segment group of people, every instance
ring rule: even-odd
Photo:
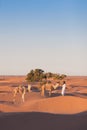
[[[16,97],[18,93],[21,95],[22,101],[23,103],[25,101],[25,97],[26,91],[30,92],[31,92],[31,86],[32,88],[31,84],[28,84],[27,91],[26,88],[26,87],[22,85],[20,85],[14,89],[13,102],[17,101],[16,100]],[[58,81],[55,85],[50,84],[50,86],[49,85],[49,84],[42,85],[41,90],[41,96],[44,96],[45,95],[45,91],[47,85],[48,86],[50,87],[49,93],[49,96],[51,96],[52,90],[56,90],[60,85]],[[67,82],[63,81],[61,94],[63,97],[65,93],[66,83]]]

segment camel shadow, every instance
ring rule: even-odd
[[[45,91],[45,97],[49,98],[50,97],[56,97],[61,95],[61,93],[55,92],[56,93],[51,93],[51,95],[49,95],[49,91]]]
[[[52,92],[51,97],[54,97],[61,96],[61,93],[53,93]]]
[[[9,91],[0,91],[0,93],[12,93]]]
[[[78,97],[82,98],[87,99],[87,93],[83,93],[75,92],[71,93],[67,92],[63,95],[66,96],[71,96]],[[51,93],[51,96],[49,96],[49,93],[47,92],[45,92],[45,97],[53,97],[61,96],[61,93],[59,92],[55,93]]]
[[[34,87],[32,87],[31,90],[33,92],[40,92],[40,90],[38,88]]]
[[[15,103],[12,101],[0,101],[0,105],[1,104],[11,105]]]
[[[87,86],[82,86],[83,88],[87,88]]]

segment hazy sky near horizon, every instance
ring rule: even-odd
[[[87,0],[0,0],[0,75],[25,75],[32,69],[39,68],[45,70],[43,71],[58,73],[64,73],[68,75],[87,75],[87,57],[86,59],[87,53]]]

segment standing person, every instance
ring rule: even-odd
[[[63,97],[65,93],[66,83],[67,82],[63,81],[62,89],[61,93]]]

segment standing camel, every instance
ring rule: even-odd
[[[21,94],[22,101],[24,102],[25,100],[25,95],[26,91],[24,86],[19,85],[19,86],[14,89],[13,102],[17,101],[15,99],[17,95],[17,94]]]
[[[55,90],[59,87],[59,83],[58,81],[55,85],[51,83],[47,83],[42,86],[41,89],[41,96],[44,96],[45,95],[45,91],[48,91],[50,97],[51,95],[53,90]]]
[[[42,84],[41,91],[41,96],[45,96],[45,91],[47,91],[48,89],[49,93],[49,97],[50,95],[51,97],[52,85],[53,84],[47,83],[43,85]]]

